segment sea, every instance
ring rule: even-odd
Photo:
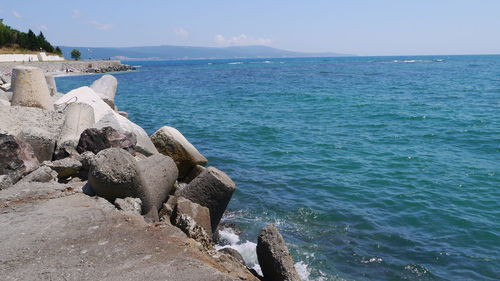
[[[235,181],[237,187],[223,221],[236,224],[240,230],[225,229],[221,232],[222,240],[217,247],[232,247],[241,252],[248,266],[258,269],[255,247],[259,230],[269,223],[275,223],[286,241],[302,280],[500,280],[500,56],[411,56],[407,57],[365,57],[144,61],[124,62],[138,67],[136,71],[112,73],[119,81],[116,103],[119,109],[129,113],[129,118],[151,134],[164,125],[175,127],[209,160],[209,165],[224,171]],[[91,84],[99,75],[57,77],[57,86],[60,92]]]

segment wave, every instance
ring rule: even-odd
[[[262,276],[262,271],[257,258],[256,248],[257,244],[253,242],[249,241],[241,242],[240,237],[236,234],[234,230],[228,227],[219,230],[219,244],[215,245],[215,249],[218,250],[226,248],[231,248],[239,252],[243,258],[245,262],[247,267],[254,269],[258,274]],[[321,281],[326,280],[322,277],[315,279],[310,279],[311,271],[307,264],[302,261],[295,263],[294,265],[297,272],[302,281]]]
[[[245,63],[243,62],[231,62],[227,64],[231,65],[237,65]]]

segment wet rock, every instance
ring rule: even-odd
[[[198,152],[198,151],[176,128],[165,126],[155,132],[151,137],[152,142],[160,153],[172,157],[178,166],[179,172],[179,178],[183,178],[187,176],[192,169],[197,165],[204,165],[208,162],[206,158]]]
[[[35,107],[50,110],[54,110],[50,96],[49,89],[47,85],[43,71],[39,68],[28,66],[17,66],[12,71],[13,98],[11,104],[15,106]]]
[[[262,270],[265,280],[282,281],[300,281],[299,276],[294,266],[293,260],[290,254],[283,238],[275,226],[271,224],[262,229],[258,237],[257,248],[257,252],[258,260]]]
[[[91,88],[87,87],[80,87],[69,92],[53,103],[58,110],[63,110],[68,104],[77,102],[82,103],[88,104],[93,108],[94,116],[94,120],[97,122],[110,112],[114,112],[112,108],[101,99]]]
[[[131,154],[122,149],[116,148],[109,148],[99,152],[92,161],[88,177],[88,182],[96,195],[105,198],[111,202],[113,202],[118,198],[124,198],[129,197],[138,198],[142,183],[136,161]]]
[[[117,209],[121,210],[128,213],[136,215],[141,215],[142,203],[142,201],[138,198],[134,198],[128,197],[123,199],[121,198],[117,198],[114,203]]]
[[[170,157],[160,154],[156,154],[138,162],[137,165],[142,178],[141,192],[139,196],[142,201],[142,213],[147,217],[155,221],[159,220],[158,212],[162,205],[167,199],[174,184],[178,176],[178,171],[174,162]]]
[[[50,168],[51,167],[45,166],[38,167],[39,168],[22,178],[20,182],[43,182],[43,183],[55,181],[57,178],[58,173]]]
[[[69,158],[67,158],[62,159],[51,162],[45,162],[42,164],[48,167],[57,172],[57,177],[60,179],[65,179],[71,176],[73,176],[78,175],[82,167],[82,163],[76,159],[67,157]]]
[[[114,111],[105,115],[100,121],[93,126],[97,128],[111,127],[121,132],[129,132],[134,133],[137,139],[137,143],[135,147],[134,146],[135,151],[139,152],[147,156],[153,155],[158,153],[158,152],[145,131],[141,127],[122,116]]]
[[[21,139],[11,135],[4,134],[0,134],[0,175],[2,175],[0,182],[0,190],[9,186],[15,183],[23,176],[33,171],[39,167],[39,162],[34,154],[33,150],[30,145]]]
[[[236,186],[232,180],[223,172],[213,167],[209,167],[194,179],[182,190],[177,194],[210,209],[211,229],[216,229],[229,202],[236,188]]]
[[[86,151],[89,151],[96,154],[102,150],[109,148],[120,148],[125,150],[131,153],[134,151],[134,146],[136,145],[137,141],[136,137],[133,133],[117,131],[117,130],[111,127],[104,127],[100,129],[94,128],[85,129],[81,134],[76,149],[80,154]]]

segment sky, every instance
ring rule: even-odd
[[[83,1],[65,0],[0,0],[0,16],[8,26],[25,31],[30,28],[37,33],[41,30],[52,45],[90,47],[113,47],[167,45],[206,46],[264,45],[287,50],[307,52],[331,52],[361,55],[411,55],[500,54],[500,0],[297,0],[219,0],[203,1],[185,0],[181,1],[169,0],[87,0]]]

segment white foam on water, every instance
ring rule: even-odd
[[[243,64],[243,62],[231,62],[227,64],[234,65]]]
[[[217,244],[215,247],[216,250],[227,248],[231,248],[239,252],[243,258],[245,262],[248,267],[254,269],[258,274],[262,276],[262,271],[257,259],[256,248],[257,244],[248,240],[242,243],[241,244],[240,237],[230,228],[224,228],[221,230],[219,230],[219,239],[221,244]],[[316,279],[310,279],[311,272],[306,263],[299,261],[294,265],[302,281],[321,281],[325,279],[321,277]]]

